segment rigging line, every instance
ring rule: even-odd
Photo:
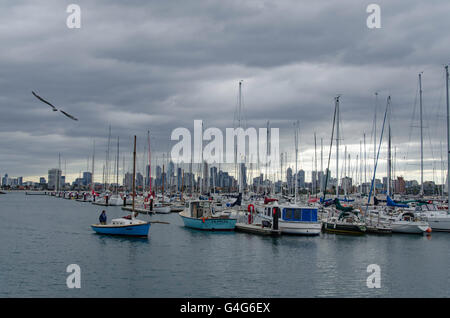
[[[380,136],[380,140],[378,148],[377,156],[375,164],[373,176],[371,184],[371,188],[369,193],[368,200],[366,208],[366,212],[367,214],[369,204],[370,202],[371,195],[373,190],[374,182],[376,175],[376,170],[378,163],[379,155],[382,141],[384,130],[388,108],[390,105],[390,97],[389,95],[388,99],[385,112],[384,117],[382,128]]]

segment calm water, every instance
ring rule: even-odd
[[[211,233],[185,229],[178,214],[147,216],[143,215],[139,218],[168,221],[170,225],[152,224],[149,239],[136,239],[101,236],[93,233],[89,225],[97,222],[101,208],[90,204],[44,196],[27,196],[22,193],[0,194],[0,297],[234,297],[450,297],[450,233],[433,233],[431,237],[407,235],[351,237],[327,234],[312,238],[289,236],[270,238],[238,233]],[[66,266],[74,263],[81,267],[81,289],[68,289],[66,285]],[[368,264],[378,264],[381,268],[381,289],[366,288]],[[107,207],[108,219],[126,215],[119,207]]]

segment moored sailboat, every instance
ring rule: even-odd
[[[125,217],[115,219],[114,218],[110,224],[95,224],[91,225],[92,229],[96,232],[100,234],[114,235],[137,236],[148,236],[148,232],[150,227],[150,222],[145,221],[136,219],[134,210],[135,206],[135,201],[136,191],[135,187],[136,151],[136,135],[134,138],[134,150],[133,154],[134,158],[133,173],[133,192],[132,196],[133,200],[132,205],[132,210],[130,215]]]

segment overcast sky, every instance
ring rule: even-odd
[[[312,1],[289,0],[165,1],[134,0],[124,1],[60,0],[38,1],[5,0],[0,3],[0,173],[37,181],[39,176],[47,176],[47,170],[57,166],[60,152],[63,170],[66,161],[69,182],[87,167],[88,157],[92,155],[94,137],[96,145],[96,181],[100,181],[110,124],[113,139],[120,137],[121,157],[126,156],[125,170],[129,169],[133,135],[138,135],[139,171],[143,167],[147,130],[150,130],[154,163],[175,144],[169,137],[175,127],[193,128],[193,119],[203,119],[207,127],[232,128],[237,102],[239,80],[243,80],[243,99],[247,126],[264,127],[269,119],[272,127],[280,128],[281,152],[288,152],[291,166],[294,159],[293,121],[300,120],[300,150],[299,167],[310,172],[314,150],[314,131],[324,143],[324,158],[328,155],[335,95],[341,94],[342,154],[347,145],[354,169],[360,145],[365,132],[368,163],[373,161],[374,92],[378,91],[378,140],[387,96],[392,95],[392,143],[396,150],[396,175],[403,175],[408,179],[419,179],[418,74],[423,71],[425,179],[441,182],[441,147],[446,148],[444,65],[450,62],[450,4],[449,0],[359,1],[354,0]],[[66,8],[72,2],[81,6],[81,29],[68,29]],[[381,29],[368,29],[366,8],[372,2],[381,6]],[[31,95],[33,91],[80,119],[76,123],[51,109]],[[385,174],[386,150],[383,146],[380,156],[379,178]],[[333,152],[331,167],[334,176],[335,161]]]

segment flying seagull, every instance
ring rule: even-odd
[[[33,90],[32,93],[37,99],[38,99],[44,103],[50,106],[50,108],[51,106],[53,111],[58,111],[58,109],[53,105],[49,102],[45,100],[34,92]],[[60,109],[59,110],[60,112],[69,118],[73,120],[77,121],[78,119],[64,111]]]

